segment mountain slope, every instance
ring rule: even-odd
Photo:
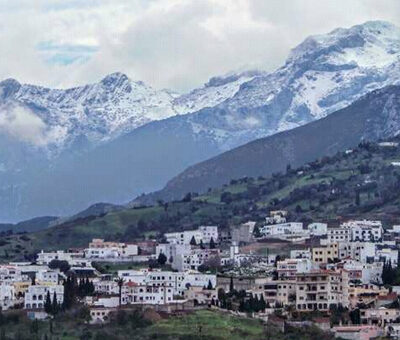
[[[228,184],[210,191],[203,195],[188,197],[181,201],[172,201],[167,204],[159,202],[155,205],[118,209],[105,214],[80,217],[62,224],[26,235],[0,236],[0,258],[20,260],[30,260],[40,249],[66,249],[72,247],[83,247],[94,238],[103,238],[109,240],[132,242],[144,238],[162,238],[163,233],[168,232],[193,229],[201,225],[218,225],[223,229],[249,220],[263,223],[270,210],[282,209],[287,210],[291,221],[318,222],[325,221],[333,225],[341,221],[357,218],[377,219],[382,220],[385,227],[400,223],[398,208],[400,201],[400,167],[391,164],[400,159],[400,148],[364,142],[355,147],[350,153],[343,150],[330,157],[325,156],[301,167],[268,177],[234,179]],[[400,143],[400,136],[386,141]]]
[[[139,82],[133,82],[120,74],[109,75],[100,83],[67,90],[51,90],[38,87],[21,85],[10,79],[0,86],[0,221],[14,221],[41,215],[71,215],[96,202],[122,203],[143,192],[158,190],[171,178],[191,165],[253,140],[305,124],[347,106],[368,92],[400,81],[400,29],[386,22],[368,22],[348,29],[338,29],[327,34],[308,38],[292,51],[284,66],[272,73],[248,72],[213,78],[203,87],[181,96],[176,96],[167,91],[156,91]],[[34,123],[27,126],[15,123],[21,121]]]
[[[242,84],[234,96],[211,108],[205,108],[194,114],[178,118],[189,125],[195,138],[207,138],[216,142],[220,150],[226,150],[252,140],[302,125],[325,116],[348,105],[368,92],[385,86],[400,83],[400,29],[392,24],[377,21],[355,26],[348,29],[337,29],[325,35],[312,36],[293,49],[284,66],[269,74],[261,74]]]
[[[167,171],[161,181],[153,184],[146,167],[140,169],[140,173],[136,177],[135,170],[129,166],[141,166],[140,153],[145,158],[144,163],[150,154],[144,149],[152,147],[152,141],[165,153],[170,152],[165,147],[175,143],[171,140],[149,136],[127,145],[129,133],[152,121],[156,121],[171,116],[185,114],[209,105],[214,105],[234,95],[242,83],[251,79],[259,73],[250,72],[231,76],[214,78],[207,84],[185,95],[179,96],[168,91],[157,91],[141,82],[134,82],[121,73],[110,74],[99,83],[65,90],[50,89],[32,85],[22,85],[11,78],[0,83],[0,220],[12,222],[40,215],[64,216],[73,214],[85,207],[102,200],[106,201],[121,202],[144,190],[153,190],[163,185],[165,180],[192,163],[208,157],[209,152],[202,158],[196,150],[192,150],[195,156],[187,158],[180,167],[172,172]],[[120,179],[115,174],[119,165],[124,173]],[[141,176],[147,176],[142,187],[138,186],[141,182]],[[132,181],[134,186],[122,183]],[[136,135],[140,139],[142,135],[140,131]],[[119,181],[120,187],[113,180]],[[180,137],[184,139],[184,132]]]
[[[363,140],[374,141],[383,138],[393,137],[400,133],[400,86],[390,86],[370,93],[346,108],[338,111],[322,119],[292,130],[284,132],[262,139],[254,141],[191,167],[170,181],[162,191],[154,194],[153,198],[172,199],[181,197],[188,192],[204,192],[210,187],[215,187],[226,183],[235,178],[239,178],[248,176],[255,177],[285,170],[287,165],[296,167],[319,157],[330,155],[340,150],[353,147]]]
[[[140,81],[133,81],[124,74],[116,72],[107,76],[98,83],[67,89],[51,89],[33,85],[21,84],[12,78],[0,82],[0,104],[11,102],[29,107],[33,115],[42,122],[47,131],[48,139],[44,144],[63,149],[78,138],[84,138],[93,143],[110,140],[152,121],[163,119],[179,114],[186,114],[210,106],[214,106],[232,96],[238,89],[240,84],[253,78],[257,73],[239,75],[234,79],[228,77],[224,83],[207,84],[203,87],[181,96],[170,91],[164,90],[156,90]]]

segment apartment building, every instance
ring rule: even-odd
[[[28,289],[25,294],[24,303],[24,307],[27,309],[39,309],[44,308],[44,304],[49,291],[52,301],[55,292],[58,304],[62,304],[64,299],[64,285],[30,285]]]
[[[124,293],[122,297],[123,303],[128,304],[145,304],[160,305],[169,303],[173,302],[173,290],[171,287],[161,286],[144,285],[140,285],[134,282],[128,282],[123,286],[125,286]]]
[[[294,279],[298,273],[305,273],[311,271],[312,269],[316,269],[316,267],[311,260],[305,259],[299,258],[301,259],[286,259],[282,261],[277,261],[277,271],[279,279]]]
[[[260,233],[265,236],[270,236],[270,237],[282,235],[304,234],[307,232],[303,229],[303,223],[299,222],[289,222],[287,223],[282,223],[278,224],[266,225],[260,228]]]
[[[400,316],[400,310],[396,308],[391,308],[382,307],[378,308],[362,309],[360,312],[361,324],[375,325],[383,327],[387,324],[395,322]]]
[[[214,242],[217,242],[219,240],[218,227],[219,226],[201,226],[197,229],[202,233],[202,239],[203,243],[210,243],[210,242],[212,238]]]
[[[37,258],[36,263],[40,265],[48,265],[51,261],[55,260],[64,261],[68,262],[71,266],[91,266],[91,261],[84,258],[84,252],[67,252],[59,250],[52,252],[44,252],[43,250],[37,254]]]
[[[312,223],[307,226],[307,228],[312,236],[323,236],[327,235],[328,227],[326,223],[322,223],[316,222],[317,223]]]
[[[298,311],[306,312],[316,310],[328,312],[331,306],[341,304],[345,306],[348,304],[347,296],[348,298],[347,286],[348,280],[345,272],[321,270],[304,273],[300,273],[296,275],[296,306]]]
[[[122,270],[118,272],[118,276],[124,279],[125,282],[133,282],[140,286],[169,287],[173,289],[173,295],[184,295],[184,291],[188,289],[188,287],[202,287],[200,288],[208,287],[209,282],[214,289],[216,287],[217,283],[216,275],[212,274],[205,274],[192,271],[182,272],[178,272],[155,270],[150,271],[148,270]]]
[[[331,243],[327,245],[319,247],[314,247],[312,250],[312,261],[318,264],[324,264],[332,262],[339,259],[339,250],[338,243]]]
[[[347,242],[351,241],[351,237],[352,237],[351,233],[351,229],[349,227],[345,227],[341,226],[341,227],[332,228],[328,228],[327,233],[327,241],[328,243]]]
[[[194,238],[196,244],[200,244],[200,242],[206,243],[210,243],[211,239],[215,242],[217,242],[219,237],[218,230],[218,226],[200,226],[197,230],[183,231],[182,232],[166,233],[164,235],[166,239],[167,243],[174,244],[185,245],[189,245]]]
[[[84,250],[85,257],[91,259],[104,259],[111,258],[109,259],[122,258],[127,258],[138,255],[138,248],[137,244],[133,244],[116,242],[106,242],[102,239],[93,239],[91,243],[89,243],[89,247]]]

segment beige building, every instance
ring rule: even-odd
[[[395,322],[400,316],[400,309],[390,308],[381,307],[376,309],[366,309],[360,311],[361,322],[362,324],[375,325],[382,327],[389,323]]]
[[[312,250],[312,261],[319,264],[323,264],[331,262],[339,258],[339,254],[338,243],[332,243],[325,246],[318,247],[314,247]]]
[[[349,303],[352,308],[356,307],[357,305],[362,303],[368,305],[372,303],[375,304],[379,296],[387,296],[389,290],[382,286],[371,284],[363,284],[359,285],[349,284],[348,293]]]
[[[348,277],[346,271],[337,271],[320,270],[307,273],[296,274],[296,308],[300,311],[312,311],[316,310],[323,311],[329,311],[331,306],[341,304],[344,306],[348,306],[348,293],[347,289],[348,285]]]
[[[296,302],[296,288],[297,284],[295,280],[289,280],[285,281],[278,281],[277,288],[277,301],[282,304],[284,305],[288,305],[293,304]]]

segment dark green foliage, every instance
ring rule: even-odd
[[[190,243],[190,245],[194,246],[197,245],[196,240],[194,236],[192,236]]]
[[[382,274],[382,281],[384,285],[393,285],[395,281],[396,277],[396,269],[393,268],[390,260],[386,262],[385,262],[383,267]]]
[[[208,291],[209,290],[212,290],[213,288],[211,281],[210,279],[207,286]]]
[[[182,202],[191,202],[192,198],[192,194],[191,193],[187,193],[182,200]]]
[[[157,260],[158,264],[163,265],[167,262],[167,258],[165,254],[161,253],[160,253]]]
[[[70,268],[70,266],[67,261],[53,259],[49,264],[49,268],[52,269],[60,269],[61,272],[66,273]]]
[[[214,237],[211,237],[209,247],[210,245],[210,249],[215,249],[216,245],[215,246],[215,242],[213,238]]]
[[[63,307],[64,309],[68,309],[72,307],[76,302],[77,289],[77,285],[76,278],[72,276],[68,276],[66,280],[65,280],[63,284],[64,288],[64,294]]]
[[[230,280],[230,282],[229,291],[232,292],[234,291],[234,287],[233,278],[231,275]]]
[[[57,300],[57,296],[55,291],[54,291],[52,303],[52,308],[51,312],[54,316],[55,315],[59,312],[60,308],[60,305]]]
[[[52,312],[52,305],[51,298],[49,290],[46,295],[46,299],[44,304],[44,308],[46,313],[51,314]]]
[[[79,282],[77,289],[77,293],[80,298],[82,298],[86,296],[90,296],[94,294],[95,288],[92,282],[87,278],[85,279],[80,279]]]

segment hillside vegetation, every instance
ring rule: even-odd
[[[369,93],[347,107],[332,113],[326,117],[294,129],[275,134],[265,138],[258,139],[246,144],[223,153],[215,157],[189,167],[183,172],[168,182],[163,190],[138,198],[137,202],[148,203],[160,199],[169,200],[180,199],[188,192],[194,192],[205,193],[210,187],[216,188],[235,178],[248,177],[269,176],[276,172],[285,170],[288,163],[296,168],[323,156],[331,156],[340,151],[357,146],[362,140],[375,141],[396,136],[400,128],[400,86],[389,86]]]
[[[152,339],[173,340],[199,340],[203,339],[214,340],[238,340],[243,339],[256,340],[260,339],[277,340],[333,340],[335,336],[321,331],[315,327],[306,327],[298,328],[286,327],[284,333],[272,324],[266,325],[259,320],[236,316],[215,311],[201,310],[178,316],[164,318],[157,313],[150,310],[140,311],[119,310],[112,318],[108,324],[102,325],[89,325],[85,322],[88,318],[88,310],[83,307],[70,313],[57,316],[54,320],[34,321],[28,320],[23,314],[15,311],[2,315],[0,323],[2,338],[27,340],[36,339],[54,339],[67,340],[90,339],[98,340],[102,339],[115,340],[148,340]]]
[[[261,223],[271,210],[284,209],[289,211],[291,220],[308,222],[315,221],[327,221],[333,222],[351,217],[364,218],[377,218],[383,220],[385,224],[400,223],[398,216],[400,200],[400,167],[391,164],[400,160],[400,149],[396,147],[384,147],[371,143],[361,143],[357,148],[322,158],[293,170],[288,163],[285,173],[277,173],[267,178],[262,177],[237,179],[222,187],[199,196],[188,194],[183,200],[167,203],[160,201],[154,206],[130,208],[97,216],[89,216],[64,223],[58,226],[31,233],[18,234],[2,233],[0,239],[0,255],[5,259],[16,259],[30,258],[34,253],[43,249],[55,249],[86,246],[89,241],[95,237],[111,240],[132,241],[145,238],[161,238],[164,232],[189,229],[204,224],[218,225],[223,229],[249,220],[253,220]]]

